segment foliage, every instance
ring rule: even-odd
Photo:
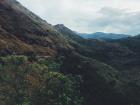
[[[22,105],[81,105],[83,100],[80,94],[79,88],[81,81],[81,80],[80,76],[69,75],[65,75],[56,71],[50,70],[50,67],[46,66],[50,63],[46,60],[42,62],[38,61],[39,62],[30,62],[26,56],[22,56],[12,55],[14,56],[1,57],[0,60],[0,104],[9,105],[17,105],[15,104]],[[57,65],[55,62],[53,65]]]

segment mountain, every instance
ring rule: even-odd
[[[71,41],[71,45],[73,45],[75,49],[78,53],[87,57],[95,59],[101,62],[103,62],[112,66],[113,67],[117,68],[119,70],[125,71],[126,68],[128,72],[129,71],[133,70],[133,67],[134,65],[136,70],[137,68],[138,71],[139,67],[139,51],[140,53],[139,48],[140,50],[139,46],[140,42],[139,36],[137,36],[119,39],[114,40],[102,40],[94,39],[88,38],[90,39],[85,39],[81,37],[78,37],[78,35],[74,33],[74,32],[63,25],[63,28],[55,28],[65,36],[69,37],[69,40],[71,37],[72,43]],[[130,65],[131,67],[127,66]],[[136,65],[138,66],[136,67],[135,65]],[[133,43],[134,42],[136,43]]]
[[[99,39],[119,39],[123,38],[132,37],[130,35],[120,34],[110,33],[96,32],[97,33],[90,34],[82,33],[78,33],[78,35],[82,37],[88,39],[86,38]]]
[[[15,0],[0,0],[0,105],[140,105],[140,99],[139,101],[140,93],[140,76],[139,71],[140,66],[139,40],[140,42],[139,36],[113,40],[84,39],[75,33],[75,32],[61,24],[53,26],[31,12]]]

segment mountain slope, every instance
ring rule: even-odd
[[[86,98],[86,102],[88,102],[88,105],[94,105],[92,104],[103,105],[130,105],[131,102],[135,105],[136,105],[140,103],[137,99],[137,98],[140,94],[133,90],[134,88],[138,91],[140,91],[139,88],[139,82],[140,84],[139,77],[139,70],[140,66],[139,59],[139,55],[135,53],[139,53],[139,51],[134,50],[129,47],[132,45],[133,41],[131,43],[128,41],[128,46],[125,45],[120,43],[119,40],[107,41],[93,39],[89,39],[77,38],[77,34],[73,34],[73,31],[63,26],[63,28],[59,28],[58,31],[60,31],[65,36],[63,37],[68,36],[68,39],[72,37],[73,41],[71,44],[74,46],[76,52],[80,54],[79,56],[76,56],[76,55],[69,52],[64,56],[68,55],[67,56],[62,67],[62,71],[65,73],[82,74],[83,78],[85,78],[84,81],[84,90],[83,88],[84,93],[83,93]],[[108,74],[103,77],[104,78],[101,77],[103,72],[105,72],[105,71],[112,75],[115,74],[112,72],[118,71],[120,74],[116,76],[118,82],[115,82],[115,88],[117,86],[119,87],[114,89],[112,85],[112,82],[108,84],[108,81],[104,82],[105,84],[102,83],[107,76],[108,78]],[[132,38],[123,38],[125,39],[121,39],[122,43],[126,41]],[[99,69],[99,72],[101,69],[101,71],[98,76],[97,73]],[[81,55],[87,57],[85,58],[81,57]],[[137,37],[137,41],[140,41]],[[111,81],[114,78],[110,78]],[[139,46],[138,42],[136,45]],[[133,93],[134,97],[131,96]],[[103,66],[104,64],[108,66]],[[102,89],[102,86],[106,86],[104,87]],[[110,68],[112,68],[111,70],[110,72]],[[92,72],[95,71],[94,73]],[[89,87],[88,89],[86,88]]]
[[[68,43],[66,41],[62,36],[62,35],[55,30],[52,26],[45,21],[41,19],[37,16],[33,14],[33,13],[29,11],[16,1],[14,0],[2,0],[0,3],[0,35],[1,39],[0,42],[3,47],[1,47],[1,51],[5,53],[36,53],[51,54],[56,53],[57,46],[58,47],[65,47],[65,48],[69,47]]]
[[[71,44],[74,46],[75,50],[81,54],[90,58],[97,59],[97,60],[108,64],[118,69],[119,70],[126,71],[132,71],[134,66],[137,68],[134,69],[138,69],[140,64],[139,62],[138,64],[139,59],[139,55],[138,55],[140,51],[139,50],[139,42],[140,40],[138,36],[134,37],[122,38],[122,39],[106,41],[94,39],[84,39],[80,37],[76,34],[71,30],[64,26],[62,27],[64,28],[58,28],[58,32],[59,30],[64,36],[68,36],[70,38],[74,41],[76,41]],[[134,42],[136,43],[133,43]],[[137,64],[137,67],[136,66]]]

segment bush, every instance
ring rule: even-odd
[[[0,59],[2,62],[9,64],[19,65],[24,63],[28,61],[28,58],[26,56],[22,56],[21,54],[21,56],[13,55],[12,56],[2,57]]]

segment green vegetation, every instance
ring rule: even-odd
[[[19,56],[13,55],[11,56],[1,57],[0,60],[0,104],[3,105],[82,105],[83,98],[81,97],[79,89],[81,81],[81,77],[77,75],[65,75],[56,71],[51,69],[57,69],[59,68],[57,63],[51,60],[52,65],[51,63],[50,65],[50,60],[44,59],[43,63],[39,60],[32,62],[28,60],[28,57],[24,56]]]

